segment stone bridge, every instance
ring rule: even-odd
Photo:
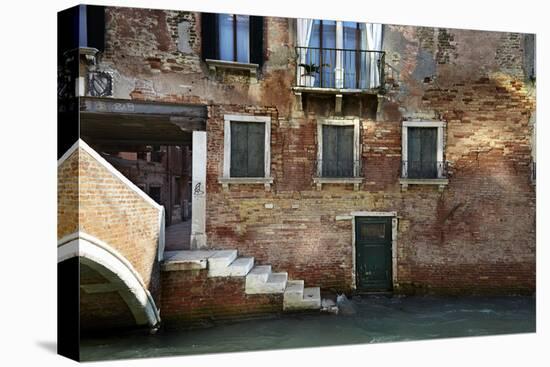
[[[58,277],[71,276],[64,271],[71,259],[79,259],[80,326],[82,330],[140,325],[156,328],[160,322],[159,310],[160,278],[159,264],[164,253],[164,209],[125,177],[83,141],[79,140],[58,160]]]

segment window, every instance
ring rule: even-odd
[[[232,121],[230,126],[231,132],[231,150],[230,177],[264,177],[265,128],[263,123],[249,122]]]
[[[218,60],[242,63],[254,63],[260,66],[263,62],[263,17],[231,14],[202,13],[202,55],[205,60]]]
[[[270,153],[271,117],[265,116],[224,115],[224,153],[223,176],[218,180],[227,188],[229,183],[261,183],[265,184],[267,189],[273,180],[270,176]]]
[[[360,177],[360,138],[359,134],[360,128],[359,119],[331,119],[318,121],[318,129],[317,174],[314,180],[320,190],[323,183],[333,183],[354,184],[354,187],[357,191],[362,180]]]
[[[324,125],[322,135],[323,141],[322,150],[322,177],[353,177],[354,170],[353,149],[354,126],[342,126]]]
[[[361,66],[360,53],[355,51],[360,49],[360,32],[359,23],[353,22],[340,22],[325,20],[314,20],[313,25],[310,43],[310,47],[319,49],[315,51],[311,50],[306,57],[306,64],[312,64],[323,65],[320,70],[319,77],[315,82],[315,86],[347,88],[357,87],[361,73]],[[337,23],[341,23],[342,27],[337,27]],[[345,51],[339,51],[335,49],[345,49]]]
[[[380,86],[380,66],[382,53],[382,26],[377,24],[323,20],[298,19],[297,32],[298,76],[297,80],[298,86],[346,89],[361,89],[376,88]]]
[[[409,178],[437,178],[437,167],[438,163],[436,158],[437,152],[437,128],[410,127],[412,128],[408,128],[408,136],[407,173]]]
[[[449,182],[446,177],[446,165],[443,159],[444,145],[444,131],[445,123],[438,121],[404,121],[402,132],[402,174],[401,183],[403,188],[406,189],[408,184],[431,184],[440,185],[440,189]]]
[[[218,43],[220,60],[233,61],[245,63],[249,63],[249,16],[244,15],[226,14],[218,14]]]

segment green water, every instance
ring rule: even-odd
[[[343,315],[315,314],[287,315],[275,318],[222,324],[198,330],[162,331],[155,335],[135,334],[130,335],[82,339],[81,344],[81,358],[88,361],[99,360],[151,357],[291,348],[400,341],[501,334],[535,332],[535,299],[531,297],[478,297],[456,298],[430,297],[354,297],[348,310],[354,313]]]

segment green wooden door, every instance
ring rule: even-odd
[[[356,222],[356,281],[358,290],[383,291],[391,290],[392,286],[392,217],[357,217]]]

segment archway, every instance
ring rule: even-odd
[[[81,232],[60,239],[58,246],[58,264],[73,258],[78,258],[82,269],[81,274],[85,274],[85,278],[79,282],[80,291],[88,295],[105,295],[104,300],[111,299],[116,301],[116,297],[111,296],[116,295],[120,296],[133,316],[136,325],[147,325],[152,328],[158,327],[160,320],[159,312],[151,295],[145,286],[140,276],[126,259],[106,243],[94,237]]]

